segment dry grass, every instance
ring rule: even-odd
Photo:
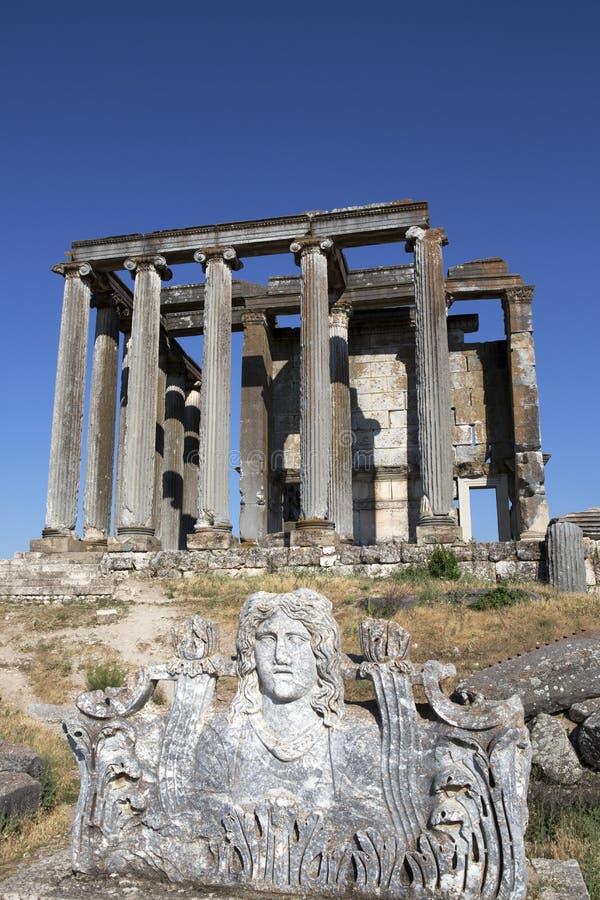
[[[108,598],[95,602],[75,602],[63,604],[35,604],[18,606],[13,603],[0,603],[0,618],[17,623],[26,625],[28,629],[32,628],[44,632],[73,628],[93,626],[97,624],[96,615],[96,610],[108,607],[116,609],[124,615],[127,611],[129,604],[112,598]]]
[[[31,719],[0,700],[0,736],[10,742],[25,742],[34,748],[46,762],[46,772],[43,783],[42,806],[36,816],[24,819],[17,823],[9,823],[0,833],[0,865],[4,865],[48,843],[59,836],[66,836],[72,823],[73,807],[79,788],[78,770],[73,755],[65,739],[45,726]]]

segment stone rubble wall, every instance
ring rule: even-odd
[[[407,543],[388,542],[370,546],[308,547],[238,547],[220,550],[100,553],[53,556],[40,553],[20,553],[11,560],[0,561],[0,601],[37,602],[69,602],[74,600],[94,602],[114,596],[131,575],[149,578],[190,578],[206,573],[231,577],[264,575],[276,571],[292,571],[297,575],[329,572],[342,576],[385,577],[412,566],[425,566],[434,548]],[[492,584],[508,581],[547,581],[545,542],[511,542],[459,544],[452,547],[463,573]],[[587,587],[591,591],[600,591],[600,541],[584,540]]]

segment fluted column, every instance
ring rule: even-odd
[[[127,539],[141,548],[157,546],[153,536],[155,531],[154,512],[154,489],[158,359],[159,351],[161,278],[168,279],[171,275],[162,256],[126,259],[125,267],[134,274],[135,282],[131,336],[128,351],[129,368],[127,414],[124,441],[123,468],[121,488],[121,523],[116,531],[120,539]]]
[[[544,461],[541,446],[539,403],[533,336],[532,314],[533,286],[520,286],[506,290],[503,300],[512,403],[514,432],[515,480],[513,493],[513,523],[514,537],[523,540],[542,540],[549,522],[549,515],[545,491]]]
[[[117,434],[117,455],[115,497],[115,522],[114,531],[117,532],[123,521],[123,510],[122,489],[124,469],[124,443],[126,427],[129,372],[129,344],[131,336],[130,328],[124,333],[123,342],[119,406],[119,412]]]
[[[42,537],[67,536],[75,537],[79,490],[85,392],[89,314],[91,291],[89,277],[92,273],[91,266],[86,263],[63,263],[53,267],[53,271],[65,277],[54,401],[45,527]]]
[[[206,539],[210,541],[215,534],[230,533],[232,529],[229,517],[229,472],[230,450],[231,382],[232,271],[242,267],[233,248],[211,248],[196,251],[194,258],[201,264],[206,275],[204,310],[204,346],[202,368],[200,441],[199,496],[199,514],[195,529],[197,540],[189,539],[189,546],[199,546]]]
[[[332,430],[330,476],[329,505],[331,517],[335,523],[336,530],[343,540],[353,541],[352,455],[352,434],[349,377],[348,325],[352,310],[352,304],[346,301],[341,300],[334,303],[329,316],[330,370],[332,414]]]
[[[265,313],[245,309],[242,314],[244,337],[242,356],[241,420],[240,437],[240,537],[243,542],[255,542],[266,535],[268,530],[269,488],[269,425],[271,370],[272,364],[268,321]]]
[[[303,238],[292,243],[290,249],[301,268],[301,333],[300,444],[301,455],[300,481],[301,519],[297,528],[333,527],[333,520],[329,518],[328,499],[331,434],[331,417],[327,256],[334,250],[330,239]]]
[[[105,542],[109,533],[111,516],[117,391],[119,343],[119,314],[114,300],[110,294],[100,294],[93,297],[97,306],[88,420],[85,482],[83,508],[83,521],[84,539],[93,542]]]
[[[184,466],[183,504],[180,545],[185,548],[187,535],[192,534],[198,517],[199,439],[201,399],[201,382],[192,380],[187,382],[184,417],[184,446],[183,450]]]
[[[164,423],[164,448],[162,480],[161,545],[164,550],[180,550],[181,523],[183,500],[184,468],[184,422],[186,398],[185,383],[185,366],[181,360],[169,358],[167,364]]]
[[[442,246],[448,243],[444,231],[438,228],[425,230],[414,226],[407,230],[407,249],[414,251],[415,312],[418,427],[422,491],[420,517],[417,535],[419,542],[446,542],[460,539],[453,506],[453,478],[450,380],[447,329],[447,315],[442,254]]]

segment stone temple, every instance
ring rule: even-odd
[[[500,258],[476,260],[444,270],[442,248],[448,242],[443,228],[430,228],[428,203],[407,200],[256,220],[77,241],[54,271],[65,278],[53,420],[45,528],[31,549],[59,553],[103,548],[132,551],[225,548],[235,545],[230,518],[231,331],[243,331],[240,440],[240,544],[276,546],[372,545],[390,541],[432,544],[468,541],[471,537],[470,490],[487,487],[496,490],[499,541],[542,541],[548,524],[531,314],[533,289]],[[475,343],[464,338],[478,329],[478,316],[460,314],[460,301],[500,299],[504,313],[505,339]],[[234,278],[246,258],[277,253],[289,256],[290,275],[269,278],[267,286]],[[387,243],[398,244],[398,265],[350,270],[345,249]],[[90,308],[96,311],[88,407],[83,516],[77,535]],[[168,287],[173,266],[194,262],[206,274],[203,282]],[[177,338],[204,334],[201,365],[185,353]],[[281,327],[277,317],[299,315],[299,327]],[[133,277],[133,292],[123,277],[124,269]]]

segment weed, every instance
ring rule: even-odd
[[[433,551],[428,564],[428,573],[433,578],[453,581],[458,580],[461,576],[461,572],[456,555],[450,548],[442,545],[437,545]]]
[[[410,565],[405,568],[394,571],[390,577],[392,580],[404,583],[416,584],[429,581],[431,576],[427,568],[411,565]]]
[[[501,585],[487,592],[477,599],[471,604],[471,608],[480,611],[499,609],[512,606],[518,603],[522,603],[528,600],[529,596],[527,592],[518,588],[512,588]]]
[[[125,667],[115,660],[110,660],[97,663],[90,663],[86,669],[86,679],[88,690],[92,691],[97,690],[104,690],[108,687],[120,687],[124,684],[127,673]]]

